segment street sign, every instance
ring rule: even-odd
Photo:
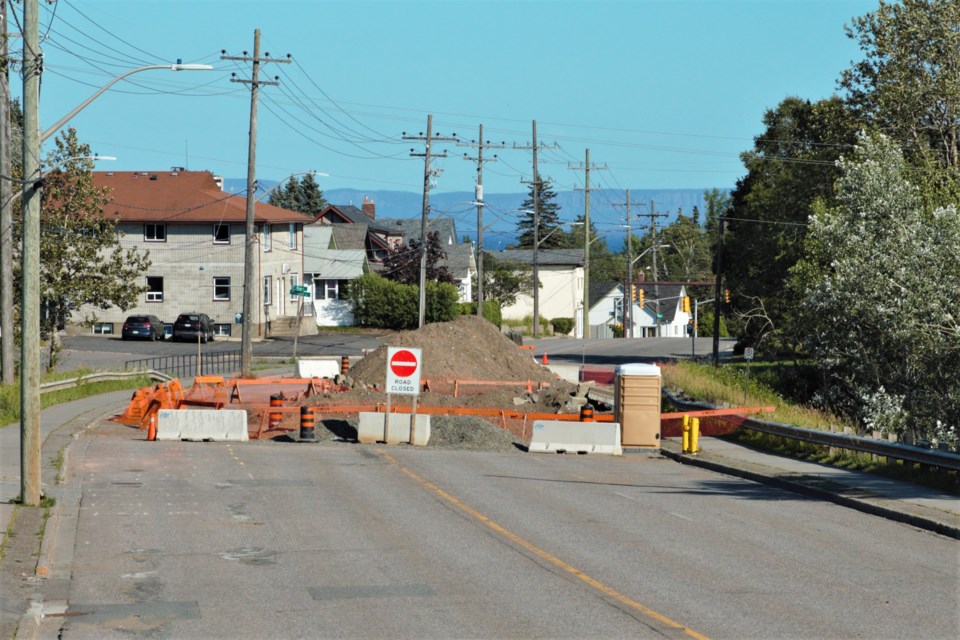
[[[293,286],[289,292],[291,296],[298,296],[309,297],[310,295],[309,290],[307,286]]]
[[[752,360],[754,357],[754,349],[751,347],[746,347],[744,351],[744,359],[747,360]]]
[[[391,394],[418,395],[420,386],[422,350],[418,348],[388,347],[387,356],[387,366],[385,392]]]

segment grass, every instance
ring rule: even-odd
[[[663,386],[674,391],[680,390],[685,396],[719,406],[743,406],[772,405],[776,407],[775,412],[758,415],[759,419],[813,429],[824,429],[828,425],[855,428],[854,424],[834,415],[788,401],[762,381],[771,379],[771,375],[764,375],[764,369],[785,366],[780,363],[753,365],[757,370],[751,372],[748,383],[747,402],[744,401],[744,383],[747,378],[744,365],[725,365],[718,368],[708,365],[686,362],[662,366]],[[729,437],[748,446],[778,454],[832,465],[853,470],[858,470],[956,493],[960,488],[960,476],[955,473],[936,472],[917,464],[880,458],[847,450],[833,450],[828,447],[740,428]]]
[[[14,532],[16,523],[18,519],[20,506],[15,504],[13,513],[8,523],[8,526],[4,533],[2,543],[0,546],[0,560],[4,559],[6,555],[6,550],[8,542],[12,537]]]
[[[149,378],[145,376],[123,380],[86,383],[66,389],[44,393],[40,395],[41,408],[45,408],[55,405],[113,391],[135,389],[153,384]],[[0,426],[18,423],[20,419],[20,384],[18,380],[11,384],[0,385]],[[89,370],[76,370],[67,373],[61,372],[41,376],[41,383],[75,378],[93,372]]]

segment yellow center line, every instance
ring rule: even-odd
[[[676,630],[680,631],[697,640],[710,640],[706,636],[684,626],[609,587],[588,575],[506,529],[482,514],[400,464],[397,460],[388,454],[381,451],[377,452],[391,463],[397,464],[400,470],[421,485],[435,493],[479,522],[533,554],[556,567],[574,576],[613,599],[627,606]]]

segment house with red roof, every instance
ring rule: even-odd
[[[152,264],[136,284],[147,287],[134,308],[81,309],[80,317],[94,317],[93,333],[119,335],[124,319],[129,315],[147,314],[159,317],[163,322],[172,324],[179,314],[187,312],[207,313],[213,322],[218,337],[240,337],[243,321],[250,322],[253,337],[264,337],[292,325],[301,299],[290,295],[290,289],[303,284],[303,227],[314,218],[257,201],[254,212],[257,259],[254,290],[254,318],[243,319],[243,299],[246,217],[246,197],[225,193],[213,173],[175,168],[169,171],[125,172],[93,172],[95,185],[108,188],[110,201],[104,208],[104,217],[115,220],[123,234],[123,245],[148,253]],[[87,332],[89,328],[69,327],[71,333]],[[314,323],[301,323],[310,328]]]

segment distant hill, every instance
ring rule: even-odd
[[[323,190],[325,197],[330,203],[360,206],[366,196],[376,203],[377,218],[411,218],[420,216],[422,207],[422,194],[415,192],[383,190],[366,190],[335,188]],[[654,201],[656,211],[667,213],[669,217],[658,219],[659,224],[673,220],[679,208],[688,216],[696,205],[702,213],[705,209],[704,192],[710,188],[693,188],[689,189],[631,189],[631,200],[645,204],[632,207],[635,228],[640,226],[637,214],[650,212],[649,204]],[[616,229],[614,221],[625,224],[625,208],[613,204],[623,202],[625,194],[618,190],[595,189],[591,193],[591,219],[604,222],[598,230],[608,236],[608,246],[619,251],[625,231]],[[462,220],[469,216],[470,206],[466,204],[474,200],[473,192],[455,192],[432,193],[430,199],[432,212],[444,212],[454,208],[457,212],[458,234],[475,239],[476,233],[475,225],[463,225]],[[518,210],[528,194],[523,193],[486,193],[485,198],[492,220],[497,214]],[[571,221],[584,212],[584,193],[580,191],[558,191],[556,200],[563,220]],[[497,242],[507,244],[512,240],[515,218],[509,216],[485,231],[485,245],[494,248]],[[224,187],[227,192],[242,193],[247,185],[245,179],[226,179]],[[277,183],[269,181],[260,181],[265,190]]]

